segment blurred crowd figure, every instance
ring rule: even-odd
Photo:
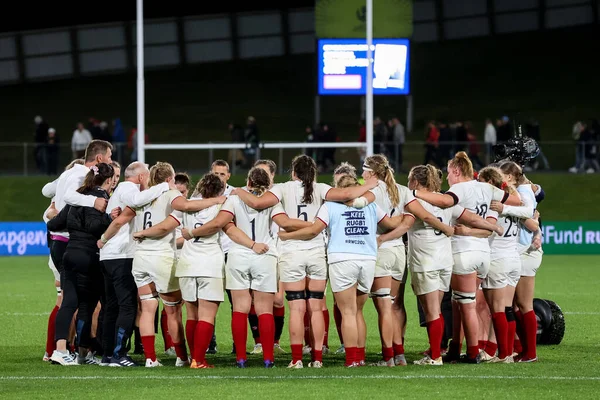
[[[339,142],[340,140],[334,127],[326,122],[322,122],[313,127],[307,125],[305,131],[307,143],[318,143]],[[307,147],[305,150],[305,154],[310,156],[316,161],[319,173],[325,173],[332,172],[336,164],[336,148],[313,148]]]
[[[574,166],[569,169],[569,172],[574,173],[586,172],[587,173],[595,173],[600,172],[600,166],[598,160],[599,153],[598,150],[600,135],[600,124],[597,119],[592,119],[590,123],[583,121],[577,121],[573,126],[572,133],[572,137],[575,141],[575,147],[576,161]]]
[[[406,141],[406,133],[405,128],[398,117],[394,116],[385,122],[381,117],[376,116],[373,121],[373,139],[374,153],[385,154],[390,161],[395,167],[398,172],[403,172],[403,148]],[[358,142],[366,142],[366,123],[364,119],[359,121],[358,128]],[[366,156],[365,149],[359,149],[361,164]]]
[[[245,147],[243,150],[239,149],[234,149],[229,151],[229,159],[230,165],[235,165],[242,168],[249,169],[260,157],[260,151],[259,147],[260,141],[260,137],[259,130],[257,125],[256,118],[248,115],[244,129],[241,125],[231,121],[228,126],[232,143],[244,143]]]
[[[124,161],[122,151],[126,143],[125,131],[119,118],[113,119],[113,133],[109,129],[109,124],[105,121],[101,121],[95,118],[89,118],[87,126],[82,122],[77,123],[71,137],[71,160],[83,157],[87,146],[92,140],[97,139],[108,141],[115,145],[113,154],[113,158],[122,162]],[[56,128],[51,126],[40,114],[34,117],[35,128],[34,141],[34,156],[36,167],[39,173],[47,175],[54,175],[58,174],[58,166],[63,164],[65,160],[61,161],[60,140],[60,136]],[[130,139],[130,144],[129,148],[133,151],[132,158],[135,154],[135,149]]]

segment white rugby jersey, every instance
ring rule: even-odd
[[[323,183],[313,183],[313,201],[308,204],[302,202],[304,191],[304,187],[301,181],[295,180],[279,184],[273,186],[270,190],[280,201],[286,214],[291,218],[312,222],[316,217],[318,212],[325,200],[327,193],[332,187]],[[313,239],[308,241],[294,240],[285,241],[281,245],[282,252],[290,252],[315,248],[325,246],[325,240],[322,232]]]
[[[476,214],[485,219],[489,212],[489,207],[492,200],[504,202],[510,196],[506,192],[487,183],[479,182],[475,180],[453,184],[446,193],[455,198],[457,204]],[[490,251],[488,238],[479,238],[468,236],[458,236],[456,235],[451,238],[453,252],[458,253],[470,251]]]
[[[229,251],[233,242],[231,240],[226,234],[222,233],[221,234],[220,238],[221,240],[221,246],[223,250],[223,251],[226,255]],[[229,197],[231,191],[236,188],[227,184],[226,183],[225,192],[224,190],[223,196]]]
[[[129,181],[122,181],[117,187],[111,196],[108,203],[107,209],[107,213],[118,207],[125,211],[125,207],[130,207],[135,210],[136,206],[141,206],[150,202],[156,199],[163,193],[169,190],[167,182],[152,187],[140,192],[139,185]],[[129,258],[133,258],[137,242],[133,240],[132,236],[135,231],[136,225],[135,219],[129,223],[121,227],[119,231],[108,241],[100,251],[100,261]]]
[[[158,224],[168,218],[174,218],[180,224],[181,222],[172,215],[173,210],[171,203],[177,198],[182,196],[180,192],[176,190],[169,190],[152,202],[146,205],[141,207],[136,210],[136,232]],[[176,245],[175,240],[175,229],[173,231],[161,238],[146,238],[137,245],[136,252],[156,252],[169,253],[175,256]]]
[[[210,236],[204,237],[200,237],[190,240],[186,240],[181,251],[178,261],[176,273],[176,277],[206,277],[223,278],[224,256],[219,239],[220,233],[218,232]],[[221,205],[214,205],[206,209],[192,213],[183,213],[182,226],[190,231],[203,225],[214,219],[221,209]],[[197,197],[189,200],[200,200]]]
[[[269,248],[267,255],[277,256],[276,246],[272,236],[271,229],[272,220],[271,218],[273,207],[258,211],[246,205],[238,196],[232,195],[227,200],[221,208],[221,211],[231,213],[234,217],[234,221],[236,226],[255,242],[267,244]],[[256,254],[253,250],[232,241],[230,252],[252,255]]]
[[[489,218],[493,218],[497,220],[497,225],[502,227],[504,231],[503,235],[499,235],[495,232],[488,238],[491,252],[491,260],[514,257],[518,257],[517,247],[520,231],[519,222],[519,218],[503,214],[499,215],[496,211],[490,210],[487,216]]]
[[[453,260],[451,239],[442,232],[435,229],[421,220],[416,218],[415,222],[408,232],[408,265],[411,270],[415,272],[424,272],[445,269],[453,266]],[[465,210],[462,206],[458,205],[444,209],[437,207],[419,199],[423,208],[447,225],[453,225],[455,221],[461,217]]]
[[[415,199],[412,193],[407,187],[397,184],[396,183],[399,193],[399,205],[393,206],[387,191],[387,184],[379,179],[378,186],[371,190],[375,197],[375,203],[385,212],[387,216],[392,217],[405,213],[404,209],[407,204],[415,200]],[[404,245],[402,238],[400,238],[384,243],[379,248],[389,248]],[[378,228],[377,235],[384,233],[383,229]]]

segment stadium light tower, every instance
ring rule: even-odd
[[[145,105],[144,60],[144,45],[143,22],[143,0],[137,0],[136,18],[137,62],[137,161],[145,163]]]
[[[368,65],[367,63],[366,96],[366,141],[367,147],[366,152],[367,156],[373,155],[373,65],[372,61],[373,57],[372,47],[373,39],[373,0],[366,0],[366,31],[367,55]]]

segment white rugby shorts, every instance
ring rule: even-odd
[[[230,290],[243,290],[250,289],[267,293],[276,293],[278,289],[277,257],[265,254],[260,255],[256,254],[252,255],[233,253],[229,252],[225,269],[226,275],[226,288]]]
[[[516,287],[520,276],[521,268],[521,259],[517,256],[515,257],[509,257],[497,259],[491,261],[489,271],[487,277],[482,282],[482,289],[501,289],[509,286]]]
[[[198,300],[202,300],[218,302],[224,302],[224,282],[223,278],[201,277],[180,277],[179,282],[183,300],[189,302],[194,302]]]
[[[542,261],[543,251],[540,249],[536,250],[529,250],[525,252],[520,255],[521,259],[521,276],[536,276],[537,271],[541,265]]]
[[[307,277],[313,280],[327,280],[327,265],[325,247],[316,247],[316,248],[294,252],[281,253],[278,263],[280,281],[286,283],[290,283],[302,281]]]
[[[370,293],[374,278],[376,260],[348,260],[333,263],[329,265],[329,278],[332,291],[335,293],[343,291],[356,285],[358,290],[364,293]]]
[[[402,245],[386,248],[380,248],[378,251],[375,269],[375,277],[381,277],[392,276],[393,280],[402,281],[405,279],[406,255],[405,247]]]
[[[179,279],[175,276],[176,270],[176,259],[174,254],[154,254],[150,252],[136,252],[133,261],[132,274],[138,288],[142,287],[151,283],[154,283],[157,292],[162,294],[174,292],[180,289],[179,284]]]
[[[418,296],[438,291],[448,292],[450,289],[450,285],[452,273],[452,268],[446,268],[444,269],[421,272],[415,272],[411,270],[411,284],[414,294]]]
[[[488,273],[490,264],[490,253],[485,251],[467,251],[453,254],[454,265],[453,270],[453,274],[460,275],[467,275],[476,272],[478,278],[485,279]]]

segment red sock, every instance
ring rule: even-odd
[[[312,354],[313,361],[317,361],[322,362],[322,350],[314,350],[313,349]]]
[[[509,353],[511,356],[515,348],[515,337],[516,327],[516,323],[513,319],[513,321],[508,321],[507,342],[507,349]]]
[[[55,335],[55,325],[56,317],[59,307],[55,306],[51,312],[48,319],[47,336],[46,348],[46,352],[50,357],[56,348]]]
[[[389,361],[387,360],[393,359],[394,355],[394,351],[393,347],[386,347],[382,346],[382,356],[384,361]]]
[[[489,355],[493,358],[496,354],[497,349],[498,351],[498,344],[494,342],[490,341],[486,341],[486,345],[484,349],[482,350],[484,351]]]
[[[365,361],[366,355],[365,347],[357,347],[355,351],[355,361],[359,362],[364,361]]]
[[[514,352],[518,353],[519,354],[523,352],[523,347],[522,347],[520,339],[516,338],[514,340]]]
[[[177,357],[184,361],[187,361],[188,359],[186,344],[185,340],[181,340],[183,341],[177,343],[173,343]]]
[[[484,350],[486,346],[487,341],[481,340],[478,341],[478,346],[480,350]]]
[[[193,359],[199,363],[206,362],[206,351],[209,345],[213,335],[214,329],[214,325],[205,321],[197,321],[193,339],[194,341],[194,347],[195,351],[192,353]]]
[[[194,358],[195,350],[194,352],[195,340],[195,332],[198,321],[194,320],[189,320],[189,318],[186,322],[185,330],[186,338],[192,358]]]
[[[394,355],[399,355],[404,354],[405,350],[404,351],[404,346],[403,344],[399,344],[393,343],[393,349]],[[441,342],[441,339],[440,340]]]
[[[444,339],[445,331],[445,321],[443,316],[440,312],[439,317],[441,324],[441,333],[440,342]],[[446,342],[444,343],[443,344],[443,348],[447,350],[448,343]]]
[[[273,307],[273,316],[276,317],[284,317],[285,315],[285,306],[281,306],[283,307]]]
[[[307,310],[304,315],[304,339],[305,345],[310,346],[312,346],[310,335],[310,314]]]
[[[328,309],[324,309],[326,310],[323,310],[324,323],[325,327],[324,333],[323,346],[328,347],[329,347],[328,342],[328,335],[330,323],[330,317]]]
[[[337,305],[338,304],[334,304],[334,319],[340,342],[343,346],[344,340],[343,342],[342,328],[341,330],[342,317],[341,313]]]
[[[435,360],[441,356],[441,342],[443,335],[443,321],[442,317],[427,323],[427,330],[429,339],[430,349],[430,357]]]
[[[526,350],[525,357],[529,359],[536,358],[536,349],[537,327],[537,320],[535,314],[533,310],[532,310],[523,315],[525,335],[525,339],[526,347],[525,345]]]
[[[262,346],[263,354],[263,360],[274,362],[274,334],[275,330],[274,319],[273,314],[263,314],[258,316],[259,322],[259,329]]]
[[[236,351],[236,357],[237,361],[245,360],[247,359],[246,354],[247,329],[248,325],[247,320],[247,314],[233,311],[232,316],[231,326],[232,330],[232,334]]]
[[[161,328],[165,349],[165,351],[174,346],[173,342],[170,335],[168,331],[168,318],[166,312],[163,307],[160,318]]]
[[[292,362],[295,363],[302,360],[303,353],[302,352],[302,344],[291,344]]]
[[[467,349],[467,357],[472,358],[476,358],[480,351],[478,346],[468,346]]]
[[[346,363],[344,365],[349,366],[354,362],[360,361],[357,358],[357,348],[355,347],[346,347],[345,350]]]
[[[144,352],[146,360],[147,359],[151,359],[152,361],[156,361],[155,342],[155,338],[154,334],[149,336],[141,336],[141,339]]]
[[[508,342],[508,323],[505,312],[498,312],[492,314],[492,319],[493,325],[497,340],[499,353],[498,356],[499,359],[503,359],[512,354],[508,350],[507,340]]]
[[[520,340],[518,343],[519,347],[520,345],[520,349],[519,353],[526,352],[527,350],[527,344],[525,339],[525,335],[524,322],[523,315],[520,310],[513,313],[515,314],[516,322],[516,331],[518,336]],[[517,346],[517,343],[515,343],[515,346]]]

